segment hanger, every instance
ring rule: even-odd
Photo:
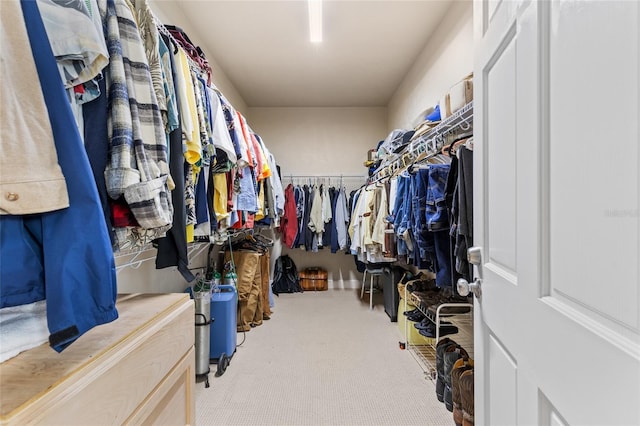
[[[469,138],[468,138],[464,145],[465,147],[466,148],[472,151],[473,151],[474,144],[474,140],[473,136]]]
[[[466,131],[472,128],[472,124],[468,122],[468,118],[466,117],[464,117],[459,125],[459,126],[462,131]]]
[[[438,154],[432,157],[427,161],[429,161],[433,164],[449,164],[450,162],[449,157],[443,155],[439,153]]]

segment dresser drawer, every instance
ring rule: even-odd
[[[111,323],[99,326],[89,331],[61,353],[57,353],[45,344],[24,352],[0,365],[2,400],[0,404],[0,423],[5,424],[36,424],[40,423],[73,425],[98,424],[121,424],[132,418],[140,419],[152,416],[153,408],[145,407],[155,401],[174,397],[170,393],[173,388],[185,409],[184,424],[193,422],[194,413],[193,390],[195,385],[194,358],[194,304],[186,294],[133,294],[119,296],[117,303],[119,318]]]

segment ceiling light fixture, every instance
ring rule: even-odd
[[[322,42],[322,0],[308,0],[309,18],[310,40],[313,43],[318,43]]]

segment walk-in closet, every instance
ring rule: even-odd
[[[417,0],[1,0],[0,5],[0,425],[454,425],[639,425],[640,416],[640,3],[635,0]]]

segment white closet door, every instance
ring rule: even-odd
[[[502,1],[474,1],[475,63],[474,242],[481,250],[481,261],[477,271],[483,282],[475,310],[476,400],[476,425],[527,425],[640,425],[640,262],[639,105],[640,7],[638,1]]]

